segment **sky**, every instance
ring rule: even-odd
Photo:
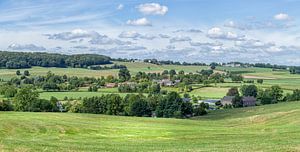
[[[191,62],[228,62],[235,61],[255,63],[267,63],[287,65],[300,65],[300,0],[171,0],[159,0],[153,1],[141,0],[40,0],[0,0],[0,50],[11,51],[42,52],[72,54],[81,54],[86,53],[107,55],[114,58],[134,58],[138,59],[153,58],[161,60],[169,60]]]

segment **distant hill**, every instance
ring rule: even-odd
[[[85,54],[69,55],[59,54],[49,53],[33,52],[35,53],[27,52],[16,52],[0,51],[0,68],[16,69],[23,68],[29,68],[33,66],[50,67],[77,67],[84,68],[88,66],[93,65],[107,64],[111,63],[111,58],[103,55],[91,54]]]

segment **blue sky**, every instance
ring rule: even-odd
[[[52,52],[69,54],[88,53],[94,53],[108,55],[112,57],[131,58],[155,58],[163,60],[172,60],[192,62],[228,62],[232,61],[253,62],[265,62],[289,65],[300,65],[300,30],[299,26],[300,10],[300,0],[191,0],[163,0],[159,1],[135,0],[74,0],[70,1],[42,0],[1,0],[0,5],[0,49],[11,51]]]

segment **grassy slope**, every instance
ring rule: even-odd
[[[87,114],[57,113],[28,113],[6,112],[0,112],[0,150],[9,151],[300,151],[300,102],[293,102],[266,106],[227,110],[214,112],[204,117],[196,118],[192,120],[123,117]]]

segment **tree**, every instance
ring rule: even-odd
[[[150,93],[157,94],[159,94],[161,90],[161,88],[159,84],[153,84],[150,89]]]
[[[162,73],[162,75],[168,75],[169,73],[169,71],[168,70],[164,70]]]
[[[236,96],[234,97],[232,102],[232,106],[236,108],[241,107],[243,107],[242,99],[243,98],[238,95],[234,95]]]
[[[173,69],[172,69],[169,71],[170,77],[174,77],[172,76],[176,75],[176,71]]]
[[[261,90],[258,95],[258,99],[261,101],[261,104],[273,104],[279,102],[283,100],[283,92],[282,88],[281,88],[278,86],[271,86],[273,87],[263,90]]]
[[[120,80],[124,82],[124,81],[128,81],[131,77],[129,70],[126,68],[122,69],[120,69],[118,75]]]
[[[239,92],[237,87],[233,87],[229,89],[226,95],[229,96],[239,96]]]
[[[186,73],[182,70],[181,70],[177,73],[180,75],[184,75]]]
[[[271,95],[276,102],[282,101],[283,97],[283,90],[280,86],[276,85],[274,87],[273,85],[270,89],[270,91]]]
[[[28,70],[25,70],[24,73],[25,76],[29,76],[30,74]]]
[[[198,106],[194,109],[194,116],[201,116],[207,114],[206,108],[207,110],[209,107],[209,105],[202,102],[203,103],[198,104],[200,105]]]
[[[130,115],[135,116],[140,116],[138,117],[145,116],[151,116],[150,106],[149,105],[147,101],[145,100],[143,96],[139,95],[133,95],[129,100],[129,111]]]
[[[23,87],[25,88],[21,88],[15,96],[14,99],[15,103],[15,107],[17,111],[31,111],[32,109],[32,107],[31,107],[35,101],[37,101],[39,96],[38,92],[34,91],[29,87]]]
[[[232,81],[237,82],[243,81],[243,76],[239,74],[240,75],[232,74],[231,77]]]
[[[18,76],[21,75],[21,74],[20,70],[17,70],[16,72],[16,76],[17,74]]]
[[[257,79],[257,83],[262,84],[263,84],[263,79]]]
[[[243,85],[241,88],[241,92],[243,96],[251,96],[256,97],[257,95],[258,90],[256,86],[254,85]]]

